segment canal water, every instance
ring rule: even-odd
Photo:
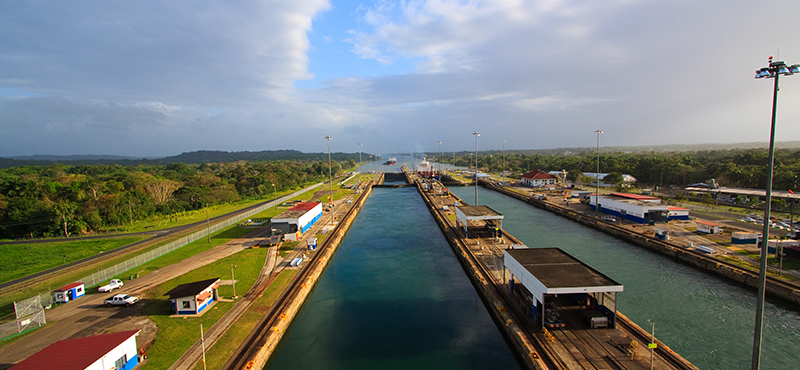
[[[291,325],[265,368],[272,369],[520,369],[518,363],[471,284],[415,188],[375,188],[313,291]]]
[[[478,198],[479,205],[487,205],[504,215],[503,228],[530,247],[559,247],[625,286],[624,291],[618,295],[617,309],[649,332],[652,328],[650,320],[655,320],[655,336],[701,369],[749,369],[751,360],[756,299],[754,289],[735,284],[676,262],[672,260],[499,193],[480,187]],[[800,369],[800,315],[797,307],[768,299],[765,309],[764,336],[761,369]],[[474,187],[451,187],[451,191],[470,204],[474,201]]]

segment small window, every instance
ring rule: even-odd
[[[124,355],[115,361],[115,369],[120,369],[124,367],[127,362],[127,356],[125,353]]]
[[[83,292],[83,287],[77,287],[76,292],[79,293]]]
[[[192,308],[191,307],[190,301],[182,301],[182,307],[186,309]]]

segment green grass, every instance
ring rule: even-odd
[[[122,273],[114,277],[126,280],[132,274],[137,272],[141,276],[148,273],[181,261],[185,259],[208,250],[254,231],[256,229],[242,227],[238,225],[233,225],[211,235],[211,242],[209,243],[207,238],[203,238],[188,244],[180,248],[128,271]]]
[[[130,237],[117,237],[101,239],[83,240],[45,243],[21,244],[11,244],[0,246],[2,250],[0,254],[0,282],[6,282],[41,271],[60,266],[67,262],[72,262],[114,249],[147,238],[143,236],[132,236]]]
[[[97,264],[77,269],[71,269],[55,275],[51,278],[40,283],[6,293],[0,296],[0,322],[8,321],[13,319],[13,302],[27,299],[39,293],[48,292],[98,271],[129,259],[135,255],[139,255],[180,238],[179,236],[172,239],[163,241],[141,250],[135,253],[125,254]],[[212,235],[212,243],[208,244],[204,238],[166,254],[154,260],[125,272],[120,273],[117,277],[127,279],[130,274],[137,272],[145,273],[167,265],[184,259],[194,254],[199,253],[212,247],[223,243],[239,235],[242,235],[254,230],[233,225]],[[87,282],[87,294],[92,294],[96,291],[89,286],[92,282]]]
[[[260,272],[267,254],[267,249],[245,249],[238,253],[192,271],[155,287],[145,295],[146,301],[142,311],[158,326],[157,336],[153,346],[148,351],[148,362],[143,365],[143,369],[166,369],[179,358],[196,341],[200,338],[200,324],[206,332],[233,306],[234,302],[218,302],[201,317],[183,318],[173,318],[169,317],[172,313],[169,300],[164,294],[178,285],[211,278],[219,277],[223,279],[230,279],[231,265],[236,265],[235,274],[238,281],[237,287],[241,294],[251,288]],[[220,297],[228,298],[232,296],[232,286],[224,285],[219,288]]]
[[[279,253],[280,257],[284,257],[294,250],[294,248],[300,243],[297,241],[286,241],[280,244]]]
[[[276,279],[240,318],[235,325],[230,328],[214,346],[207,350],[206,357],[207,369],[220,369],[228,360],[258,322],[270,309],[279,296],[297,274],[298,270],[283,270]],[[203,370],[203,363],[198,363],[195,368],[197,370]]]

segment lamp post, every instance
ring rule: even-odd
[[[602,135],[603,131],[601,130],[596,130],[595,132],[597,135],[597,156],[596,179],[596,210],[597,212],[601,212],[600,208],[599,197],[599,162],[600,158],[599,153],[599,138],[601,133]]]
[[[362,164],[361,163],[362,159],[361,155],[362,143],[358,143],[359,149],[359,168],[360,168]],[[363,176],[362,172],[364,171],[359,170],[359,183],[363,183]]]
[[[438,172],[439,180],[441,183],[441,166],[442,154],[441,147],[442,141],[438,141],[439,146],[439,150],[440,154],[439,158],[437,158],[438,166]]]
[[[231,267],[231,278],[233,289],[233,298],[236,299],[237,297],[235,290],[235,283],[234,270],[236,267],[237,266],[232,264]]]
[[[331,217],[331,224],[333,224],[333,219],[332,194],[332,175],[331,164],[330,143],[333,137],[329,136],[326,136],[325,139],[327,139],[328,145],[329,168],[329,184],[330,188],[329,199],[329,210]]]
[[[475,170],[474,174],[475,188],[475,201],[474,206],[478,206],[478,176],[477,178],[478,171],[478,167],[477,146],[477,139],[480,135],[480,133],[476,132],[472,133],[475,137]]]
[[[501,174],[501,179],[504,185],[505,185],[504,175],[505,171],[505,146],[506,140],[502,140],[503,146],[503,168]]]
[[[276,199],[277,199],[276,196],[276,188],[274,183],[271,183],[271,184],[273,188],[273,198]]]
[[[772,109],[769,154],[769,159],[768,176],[766,186],[766,201],[764,215],[764,221],[762,241],[761,243],[759,284],[758,293],[758,301],[757,306],[751,369],[755,370],[760,368],[760,359],[763,335],[762,336],[765,293],[765,288],[767,268],[769,230],[774,162],[774,136],[776,120],[777,98],[779,87],[778,81],[780,75],[788,76],[796,73],[800,73],[800,65],[796,64],[788,67],[783,61],[773,61],[773,57],[769,57],[769,66],[756,70],[755,79],[768,78],[774,78],[773,98]]]

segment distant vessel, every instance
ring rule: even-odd
[[[394,157],[389,158],[385,163],[384,161],[384,165],[396,165],[397,161],[398,160]]]
[[[430,162],[427,161],[426,157],[423,157],[422,161],[417,165],[416,166],[416,171],[420,176],[424,177],[428,177],[433,175],[433,168]]]

